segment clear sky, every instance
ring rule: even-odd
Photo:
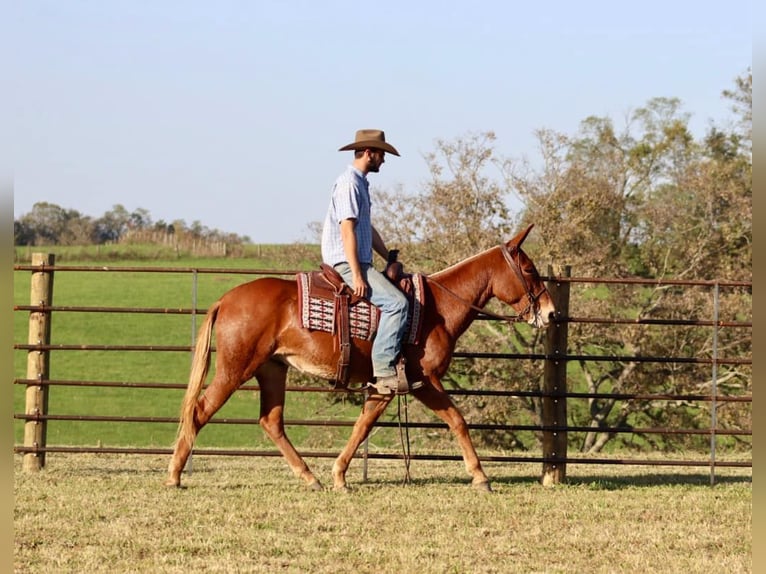
[[[753,1],[685,0],[515,2],[510,0],[341,2],[336,0],[29,0],[5,4],[1,60],[12,88],[0,90],[0,108],[10,111],[10,128],[0,139],[0,171],[9,170],[13,177],[15,218],[30,211],[35,202],[47,201],[97,218],[118,203],[130,211],[146,208],[154,221],[179,219],[250,237],[256,244],[313,240],[307,224],[323,220],[333,180],[351,160],[351,152],[337,152],[361,128],[381,128],[403,157],[388,157],[380,173],[369,175],[373,188],[418,191],[429,177],[423,154],[435,151],[435,142],[489,130],[496,132],[496,150],[502,156],[535,158],[535,130],[543,127],[572,134],[587,116],[609,116],[619,125],[625,115],[654,97],[679,97],[698,138],[710,125],[730,118],[729,103],[720,97],[753,62]]]

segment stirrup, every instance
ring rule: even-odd
[[[411,383],[396,376],[390,376],[381,378],[375,381],[367,384],[367,388],[376,394],[385,395],[389,395],[393,394],[400,395],[406,394],[412,391],[422,388],[425,383],[421,380],[415,381]]]
[[[395,394],[399,395],[408,393],[410,390],[406,380],[402,380],[396,375],[392,375],[390,376],[376,378],[375,382],[368,383],[368,386],[376,393],[382,395],[388,395]]]

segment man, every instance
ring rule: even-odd
[[[384,131],[365,129],[356,132],[355,141],[340,148],[339,151],[354,150],[354,160],[338,178],[333,187],[331,200],[324,223],[321,244],[323,261],[336,269],[356,295],[367,298],[382,311],[377,332],[373,342],[371,354],[374,378],[370,385],[379,394],[404,394],[410,389],[405,379],[397,377],[396,363],[407,322],[408,302],[404,294],[381,273],[373,267],[373,251],[388,260],[388,250],[381,236],[371,223],[371,205],[367,173],[377,173],[385,160],[385,153],[400,155],[394,147],[385,141]]]

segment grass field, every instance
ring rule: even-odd
[[[489,463],[487,472],[495,478],[492,495],[472,491],[457,462],[412,462],[412,483],[403,486],[404,469],[401,461],[372,461],[367,482],[362,482],[360,461],[354,461],[348,474],[353,492],[310,492],[294,479],[281,459],[198,457],[184,489],[161,487],[167,458],[150,456],[52,454],[46,471],[25,474],[18,459],[15,469],[14,572],[207,573],[283,572],[288,573],[466,573],[670,573],[752,573],[752,482],[749,471],[726,471],[715,487],[710,487],[704,474],[674,468],[672,474],[629,467],[570,467],[568,485],[542,488],[528,466]],[[328,484],[331,460],[320,460],[312,465]]]
[[[237,274],[198,274],[196,278],[196,306],[192,298],[194,277],[190,274],[172,273],[60,271],[55,274],[53,304],[62,306],[120,307],[204,309],[231,287],[256,277]],[[112,314],[93,312],[56,312],[53,317],[51,343],[75,345],[125,345],[190,346],[196,329],[189,315],[159,314]],[[108,351],[52,351],[50,361],[50,378],[54,380],[136,382],[186,384],[191,358],[191,352]],[[50,388],[50,414],[152,417],[176,417],[183,391],[170,389],[55,387]],[[49,444],[89,445],[170,446],[174,440],[175,424],[158,424],[76,421],[50,421],[48,427]],[[142,265],[205,268],[264,268],[265,262],[236,259],[186,260],[140,262],[88,261],[67,261],[66,265],[129,267]],[[240,426],[212,425],[200,436],[200,446],[259,446],[260,430],[247,432]],[[242,392],[236,394],[219,413],[219,417],[251,418],[258,413],[258,393]],[[291,415],[300,419],[307,413],[328,407],[325,397],[302,397],[291,401]],[[14,302],[18,305],[29,305],[30,272],[17,271],[14,275]],[[26,343],[29,326],[28,312],[15,312],[14,317],[14,342]],[[14,373],[16,378],[26,378],[27,351],[14,351]],[[24,386],[16,385],[14,389],[14,412],[24,412]],[[358,412],[357,406],[339,404],[338,417]],[[23,421],[15,421],[14,434],[16,443],[23,441]],[[293,432],[297,440],[307,432],[297,427]]]
[[[163,488],[167,456],[49,453],[43,472],[23,473],[20,455],[14,456],[14,563],[16,572],[232,572],[477,573],[752,572],[752,469],[717,469],[717,485],[710,488],[708,474],[699,468],[568,465],[568,483],[549,489],[538,485],[540,464],[485,463],[495,493],[486,496],[471,489],[461,461],[412,461],[412,484],[404,486],[402,461],[371,460],[368,481],[363,481],[361,461],[353,461],[348,476],[353,493],[309,492],[292,476],[282,458],[247,458],[194,455],[192,474],[184,477],[185,489]],[[56,274],[54,305],[185,308],[192,307],[192,278],[189,274],[62,272]],[[63,312],[54,314],[53,343],[103,345],[190,345],[193,330],[190,316]],[[50,378],[64,380],[186,383],[190,352],[77,351],[53,351]],[[176,417],[182,390],[52,387],[49,407],[52,414]],[[49,445],[172,446],[176,424],[55,421],[49,423]],[[354,421],[360,408],[349,401],[332,402],[324,393],[291,393],[286,408],[286,418],[320,417]],[[209,424],[200,435],[198,447],[274,449],[258,426]],[[348,428],[291,426],[288,431],[298,449],[339,451],[348,436]],[[65,264],[252,268],[273,267],[268,260],[71,261]],[[198,275],[197,308],[204,308],[228,289],[252,277],[233,274]],[[258,392],[239,391],[216,418],[253,418],[258,414]],[[454,456],[458,451],[448,431],[412,431],[413,446],[427,442]],[[395,429],[379,429],[371,438],[371,449],[396,450],[400,439]],[[29,272],[14,273],[14,300],[17,305],[29,304]],[[14,312],[14,342],[27,342],[28,313]],[[330,484],[331,458],[307,459],[323,483]],[[14,352],[14,377],[25,378],[27,352]],[[14,413],[24,411],[24,386],[14,385]],[[15,443],[23,443],[23,421],[14,421]],[[412,419],[435,417],[410,404]],[[395,420],[396,408],[389,408],[385,420]],[[693,453],[680,453],[679,458],[699,458]]]

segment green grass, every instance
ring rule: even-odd
[[[53,304],[63,306],[122,307],[204,309],[226,291],[240,283],[254,279],[252,275],[228,274],[197,274],[197,303],[193,305],[193,276],[186,273],[65,271],[55,273]],[[54,312],[53,317],[51,343],[73,345],[126,345],[191,346],[193,332],[191,316],[174,314],[136,314],[88,312]],[[172,352],[60,350],[50,353],[50,379],[55,380],[135,382],[186,384],[191,358],[190,351]],[[72,386],[52,386],[49,395],[49,414],[149,417],[177,417],[183,391],[127,388],[92,388]],[[170,446],[175,438],[176,424],[153,424],[129,422],[51,421],[48,425],[48,443],[52,445]],[[199,446],[272,448],[271,442],[265,440],[259,426],[209,425],[200,435]],[[206,268],[264,268],[264,263],[238,259],[185,259],[174,261],[141,261],[140,265]],[[239,391],[219,412],[217,418],[257,418],[259,404],[257,392]],[[327,397],[294,393],[288,399],[287,417],[305,418],[328,404]],[[31,272],[17,270],[14,274],[14,303],[28,306]],[[29,328],[29,312],[14,312],[14,342],[26,344]],[[22,379],[27,377],[27,351],[19,350],[14,353],[14,376]],[[294,427],[289,431],[296,442],[315,443],[314,435],[324,434],[304,427]],[[68,261],[66,265],[133,267],[138,263],[129,261]],[[14,385],[14,413],[25,412],[25,387]],[[355,405],[339,405],[337,412],[353,420],[359,410]],[[14,422],[15,442],[23,442],[23,420]],[[195,325],[201,324],[202,318],[198,316]],[[314,385],[326,384],[315,380]]]
[[[80,455],[51,454],[51,462],[42,473],[25,473],[16,456],[14,488],[14,572],[185,573],[189,572],[382,573],[528,574],[533,573],[747,573],[752,572],[752,479],[748,472],[730,470],[715,487],[707,486],[707,476],[684,468],[669,474],[617,466],[571,466],[568,484],[546,489],[538,484],[535,470],[526,465],[488,464],[488,473],[495,478],[493,495],[471,490],[457,462],[414,461],[411,468],[412,483],[404,487],[402,461],[371,461],[367,482],[363,481],[361,461],[354,461],[348,473],[353,492],[310,492],[290,474],[283,460],[197,456],[185,489],[163,487],[167,458],[152,456]],[[332,461],[323,459],[313,465],[320,478],[328,485]]]
[[[55,273],[53,304],[59,306],[122,307],[189,309],[193,307],[193,276],[189,273],[69,271],[61,270]],[[193,330],[191,315],[165,314],[137,314],[63,311],[53,313],[51,343],[71,345],[124,345],[191,346]],[[55,350],[50,353],[50,380],[100,381],[186,385],[191,361],[191,351],[161,352],[135,351]],[[49,393],[49,415],[176,418],[184,391],[176,389],[109,388],[74,386],[51,386]],[[58,421],[48,421],[47,445],[169,448],[174,442],[177,425],[173,423]],[[289,420],[322,418],[353,422],[359,414],[359,404],[338,395],[332,397],[325,393],[289,393],[284,417]],[[201,432],[196,446],[202,448],[247,448],[273,450],[274,446],[257,424],[220,424],[213,422]],[[60,265],[116,268],[137,266],[229,269],[277,269],[267,264],[279,261],[232,259],[201,259],[188,257],[172,261],[160,260],[145,261],[69,260]],[[348,437],[350,428],[289,425],[288,434],[299,449],[340,450]],[[213,274],[197,273],[196,308],[205,309],[230,288],[258,277],[250,274]],[[260,407],[259,392],[239,390],[213,419],[257,419]],[[15,271],[14,276],[14,304],[30,305],[30,271]],[[30,313],[17,310],[14,314],[14,342],[27,343]],[[14,378],[27,379],[27,351],[17,349],[14,353]],[[291,369],[287,383],[330,388],[326,381],[306,377]],[[399,436],[393,431],[385,429],[376,432],[375,443],[382,448],[398,444]],[[14,413],[25,412],[25,386],[13,385]],[[24,421],[14,420],[14,442],[23,445]],[[393,420],[397,411],[391,408],[381,420]],[[202,316],[197,316],[196,327],[202,323]],[[428,420],[437,420],[429,413]]]

